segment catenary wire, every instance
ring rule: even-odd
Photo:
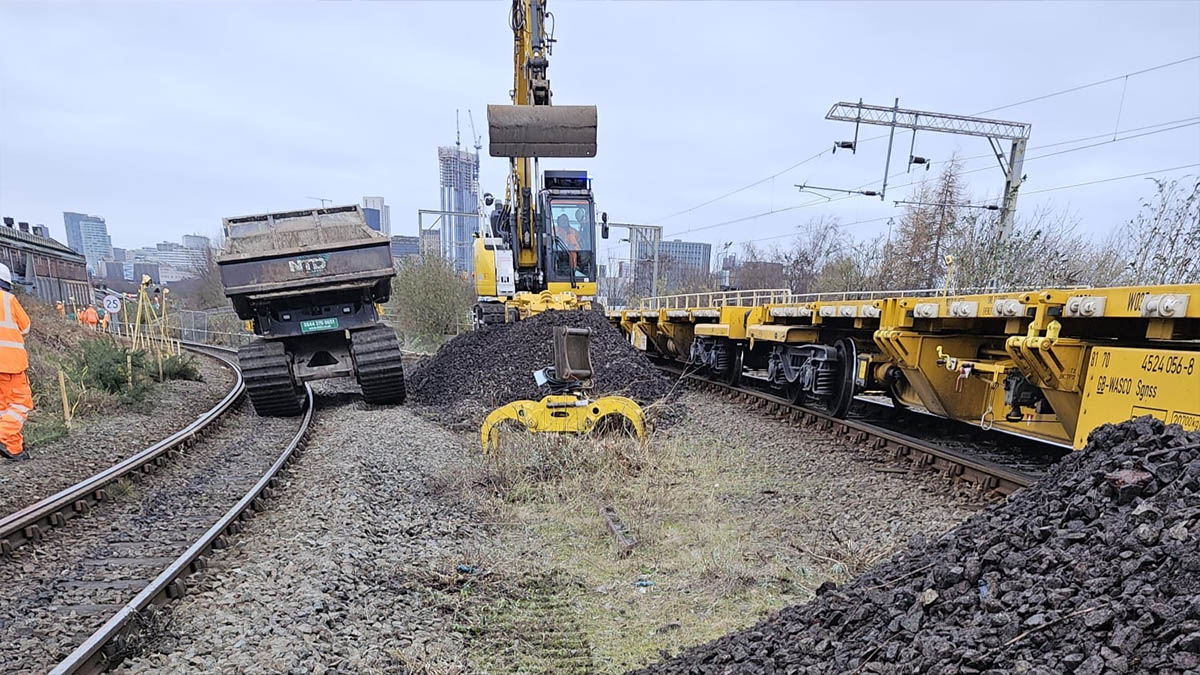
[[[831,203],[861,196],[856,194],[849,194],[838,197],[823,198],[729,220],[665,234],[664,238],[668,236],[677,236],[734,224],[811,206]],[[1174,126],[1108,140],[1102,142],[1025,158],[1026,162],[1098,147],[1118,142],[1165,132],[1200,124],[1200,118],[1190,118],[1194,120]],[[959,175],[965,175],[990,170],[990,165],[962,171]],[[914,181],[904,184],[890,186],[893,191],[918,184],[922,181]],[[1052,145],[1059,145],[1088,140],[1093,137],[1060,142]],[[990,155],[981,155],[964,159],[963,161],[992,156]],[[888,177],[889,180],[903,175],[905,172],[899,172]],[[873,180],[857,188],[862,189],[874,183]],[[1023,194],[1036,194],[1031,191]],[[1051,147],[1049,145],[1038,147]]]
[[[1089,83],[1074,86],[974,113],[972,114],[976,116],[998,111],[1067,94],[1124,79],[1193,61],[1200,60],[1200,55],[1192,56],[1125,73]],[[822,156],[831,151],[827,149],[796,163],[781,171],[691,207],[676,212],[651,222],[661,222],[693,211],[764,183]],[[887,138],[888,133],[862,139],[858,142],[867,142]]]

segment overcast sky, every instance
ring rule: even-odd
[[[405,2],[296,4],[128,3],[0,3],[0,214],[47,225],[63,239],[63,210],[104,215],[115,245],[133,247],[190,233],[215,234],[223,216],[316,206],[310,196],[357,204],[363,195],[384,195],[391,207],[394,234],[415,234],[417,208],[438,208],[436,147],[455,142],[455,108],[461,111],[463,146],[471,144],[467,110],[473,110],[477,130],[486,135],[485,104],[506,103],[512,75],[508,2]],[[973,113],[1200,54],[1200,2],[1062,3],[552,2],[557,40],[549,72],[556,103],[599,106],[599,153],[594,160],[545,160],[541,168],[585,168],[593,175],[598,205],[615,221],[663,224],[667,237],[723,242],[786,236],[812,217],[839,216],[855,237],[881,233],[917,174],[893,178],[887,201],[860,197],[743,218],[821,200],[798,192],[793,184],[877,188],[883,173],[886,140],[862,144],[858,154],[830,153],[713,204],[667,217],[780,171],[853,135],[853,125],[823,119],[832,103],[845,99],[961,114]],[[1141,177],[1034,195],[1034,191],[1200,162],[1200,59],[987,115],[1032,124],[1029,157],[1111,139],[1114,130],[1162,131],[1172,120],[1189,126],[1027,162],[1021,212],[1047,203],[1078,215],[1087,231],[1103,234],[1130,217],[1152,186]],[[981,138],[921,133],[915,153],[938,160],[985,155],[989,146]],[[993,157],[965,163],[976,200],[996,197],[1004,181]],[[501,193],[507,161],[487,157],[485,136],[481,188]],[[898,135],[891,173],[904,169],[910,137]],[[1105,134],[1100,138],[1038,150],[1038,146]],[[863,127],[863,138],[887,132],[882,127]]]

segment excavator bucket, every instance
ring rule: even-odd
[[[532,105],[488,105],[487,110],[489,129],[489,154],[494,157],[595,157],[597,149],[597,110],[595,106]]]
[[[589,380],[593,377],[593,370],[590,358],[590,345],[591,329],[556,326],[553,333],[553,347],[556,377],[563,379],[584,381]]]

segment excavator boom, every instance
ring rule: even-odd
[[[547,70],[554,40],[553,29],[547,30],[547,0],[514,0],[509,24],[514,36],[513,83],[510,105],[488,105],[489,155],[509,158],[511,172],[502,201],[485,194],[484,203],[493,207],[487,232],[476,238],[472,250],[478,302],[473,310],[478,327],[519,320],[549,310],[589,309],[597,291],[598,264],[595,237],[595,208],[590,179],[584,171],[546,170],[538,176],[538,158],[592,158],[597,153],[597,108],[591,105],[553,105]],[[607,216],[601,213],[601,237],[607,237]]]

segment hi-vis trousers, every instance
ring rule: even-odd
[[[32,392],[25,372],[19,373],[0,373],[0,440],[9,455],[14,457],[22,453],[23,449],[22,429],[28,414],[33,408]]]

